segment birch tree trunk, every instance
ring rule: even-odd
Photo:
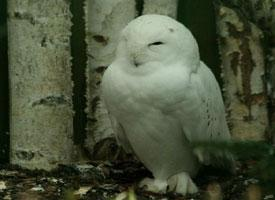
[[[275,0],[267,0],[263,1],[259,0],[250,0],[251,5],[253,13],[253,19],[257,24],[264,32],[265,39],[266,43],[265,42],[266,49],[265,51],[266,55],[267,69],[266,71],[267,75],[266,77],[268,93],[270,98],[270,108],[269,106],[270,112],[270,128],[268,136],[273,138],[273,143],[275,143]]]
[[[112,61],[114,57],[120,31],[136,16],[135,0],[86,0],[86,37],[88,53],[87,82],[87,97],[88,101],[87,112],[88,119],[87,132],[87,136],[85,144],[86,148],[93,154],[95,153],[94,145],[105,139],[114,137],[113,132],[106,108],[101,100],[100,87],[101,79],[104,72],[107,67]],[[102,144],[99,148],[106,148],[103,150],[97,150],[105,152],[103,154],[107,153],[109,148],[111,148],[106,140],[106,144]],[[112,159],[109,157],[102,156],[108,159]]]
[[[236,8],[237,8],[243,13],[245,17],[257,25],[263,32],[264,38],[263,36],[265,56],[266,66],[266,71],[265,80],[267,84],[267,92],[269,96],[269,105],[268,105],[270,121],[270,126],[267,136],[269,140],[273,134],[273,140],[275,143],[275,0],[233,0],[229,3]]]
[[[9,61],[11,108],[11,162],[30,169],[44,169],[48,170],[56,167],[58,163],[70,163],[73,159],[73,127],[72,94],[70,44],[70,40],[71,14],[69,10],[69,2],[66,0],[31,0],[27,1],[23,0],[8,0],[8,7]]]
[[[179,0],[144,0],[143,13],[144,14],[156,14],[167,15],[173,18],[175,18],[177,17],[178,1]]]
[[[269,137],[273,137],[273,141],[275,144],[275,1],[271,0],[250,0],[250,4],[251,10],[252,15],[250,17],[257,25],[259,27],[264,31],[266,60],[266,64],[267,68],[266,73],[267,73],[266,77],[268,93],[270,98],[270,105],[269,110],[270,108],[270,124]]]
[[[263,34],[261,30],[254,24],[248,21],[246,17],[228,7],[221,5],[217,5],[217,29],[219,37],[219,42],[222,64],[222,68],[224,84],[224,92],[229,122],[232,134],[234,138],[243,139],[250,139],[259,140],[264,139],[268,124],[267,98],[266,87],[264,80],[265,68],[265,59],[264,50],[261,41]]]
[[[273,0],[267,0],[263,1],[259,0],[251,0],[251,3],[253,8],[253,12],[254,20],[260,28],[264,31],[265,41],[266,51],[265,49],[266,55],[267,69],[266,71],[267,75],[266,77],[268,93],[270,98],[270,103],[271,103],[269,108],[270,110],[270,128],[268,136],[273,138],[273,143],[275,143],[275,1]]]

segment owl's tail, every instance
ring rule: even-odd
[[[231,173],[235,173],[236,166],[235,163],[235,159],[233,153],[227,148],[223,148],[225,147],[224,142],[220,143],[216,143],[210,142],[205,143],[203,142],[204,143],[199,143],[193,144],[193,152],[196,156],[201,164],[210,166],[224,170],[225,170]]]

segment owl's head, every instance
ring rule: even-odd
[[[142,15],[132,21],[125,27],[121,33],[120,39],[117,51],[117,59],[122,58],[126,58],[131,63],[133,67],[143,67],[155,65],[159,65],[172,66],[175,62],[185,66],[196,69],[200,61],[198,47],[197,43],[190,31],[183,25],[170,17],[162,15]]]

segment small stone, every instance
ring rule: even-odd
[[[121,192],[123,193],[119,193],[115,198],[115,200],[126,200],[128,195],[127,196],[127,192]]]
[[[43,192],[46,190],[40,185],[38,185],[30,189],[32,191]]]
[[[7,196],[4,196],[3,200],[12,200],[11,196],[9,195],[5,195]]]
[[[118,194],[115,198],[115,200],[137,200],[135,193],[132,188],[131,190],[130,188],[130,190],[126,192],[127,191]],[[167,200],[165,199],[160,199],[163,200]],[[150,199],[152,199],[151,197]]]
[[[244,181],[244,185],[255,184],[259,182],[260,181],[254,178],[249,178],[251,179],[248,179]]]
[[[0,181],[0,191],[7,189],[6,184],[4,181]]]
[[[77,195],[82,196],[86,194],[91,188],[91,186],[82,186],[84,187],[80,187],[76,192],[75,190],[74,195]]]
[[[274,195],[272,194],[271,195],[267,195],[263,198],[265,199],[263,200],[274,199]]]
[[[53,179],[50,180],[54,183],[58,183],[58,179],[53,178]]]

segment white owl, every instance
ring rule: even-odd
[[[147,190],[158,192],[172,191],[183,194],[197,192],[197,188],[191,178],[197,173],[200,161],[204,161],[203,155],[197,158],[190,144],[199,141],[205,141],[230,140],[230,135],[225,117],[224,105],[218,83],[209,68],[200,60],[197,42],[187,28],[173,19],[163,15],[143,15],[130,22],[121,33],[115,59],[106,71],[103,77],[102,86],[103,99],[111,116],[116,133],[118,141],[127,152],[133,152],[148,169],[153,173],[154,179],[145,178],[139,185],[146,186]]]

